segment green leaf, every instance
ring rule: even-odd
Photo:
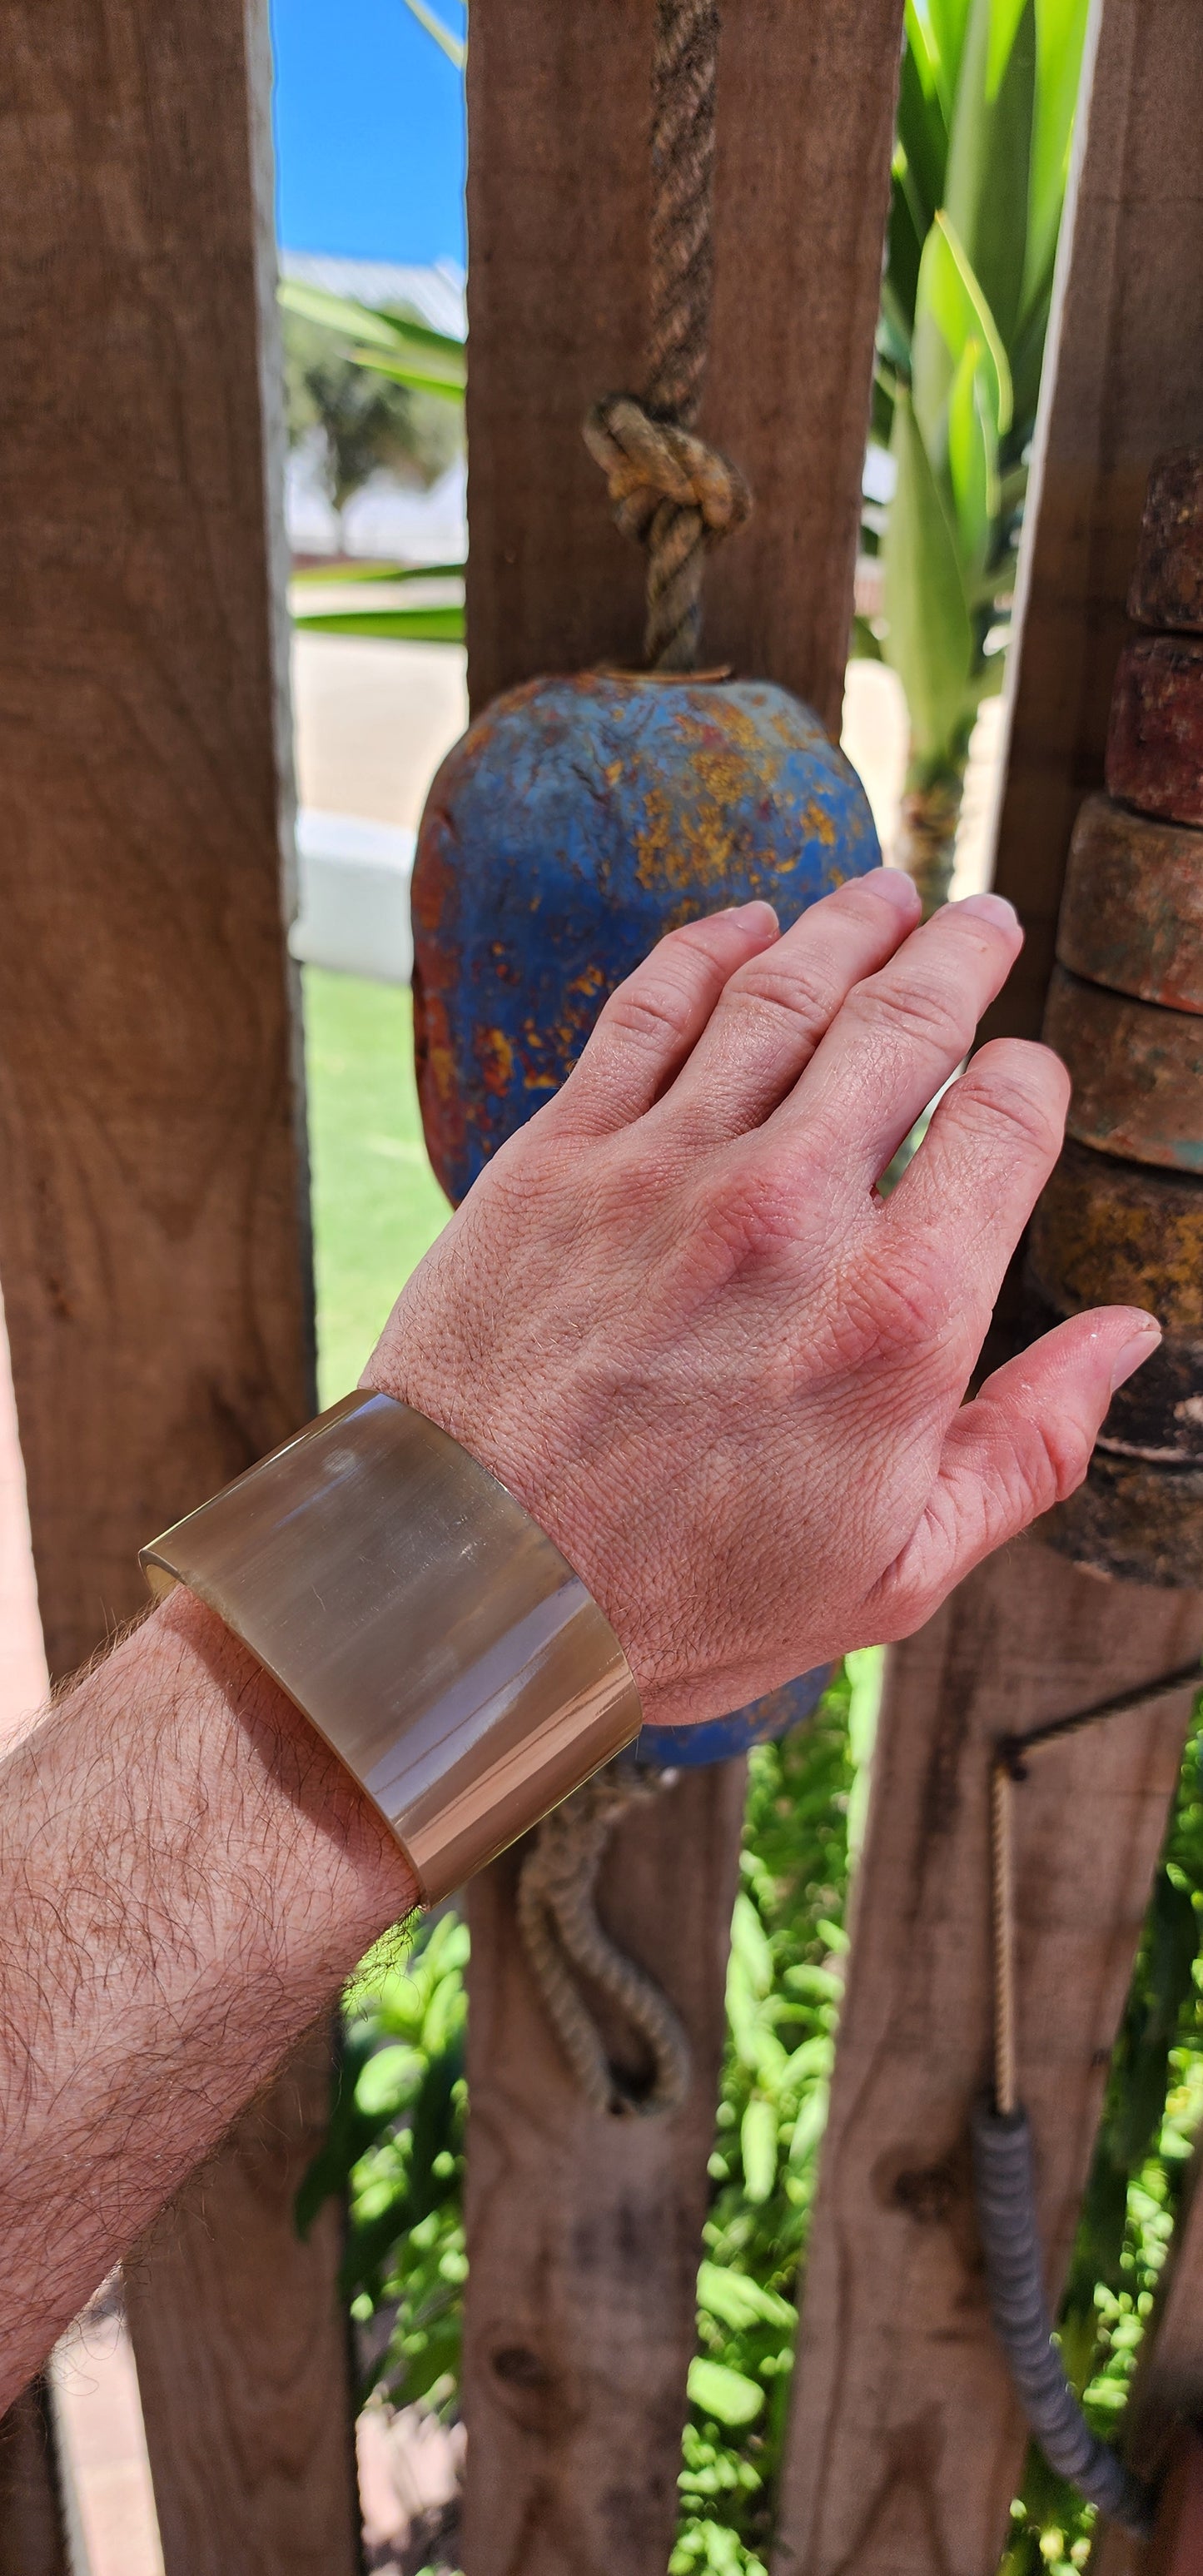
[[[349,353],[354,361],[398,381],[451,398],[462,395],[466,379],[466,355],[464,341],[419,322],[365,305],[356,299],[296,279],[282,279],[277,290],[281,307],[332,331],[353,344]]]
[[[405,4],[416,21],[432,38],[452,64],[462,72],[466,63],[466,45],[448,29],[425,0],[405,0]]]
[[[805,2164],[822,2140],[827,2122],[829,2099],[829,2085],[824,2081],[817,2084],[801,2106],[791,2137],[788,2153],[789,2166],[796,2170]]]
[[[753,2205],[763,2204],[770,2198],[776,2178],[778,2137],[778,2113],[776,2104],[760,2095],[753,2095],[744,2112],[740,2130],[740,2143],[746,2196]]]
[[[340,612],[304,614],[296,616],[293,623],[301,630],[412,642],[463,643],[465,636],[465,612],[461,605],[447,607],[348,610]]]
[[[771,2325],[788,2332],[796,2326],[797,2312],[791,2303],[749,2276],[704,2260],[698,2269],[697,2304],[708,2314],[734,2331],[741,2332],[759,2323]]]
[[[898,476],[882,553],[886,628],[883,653],[902,681],[910,714],[913,752],[926,759],[950,749],[965,721],[973,656],[973,641],[956,538],[910,401],[900,392],[892,448]]]
[[[1029,200],[1023,303],[1025,311],[1045,293],[1051,276],[1065,192],[1080,78],[1089,0],[1036,0],[1036,48],[1035,103],[1030,161]]]
[[[1003,341],[1008,347],[1020,314],[1025,272],[1029,182],[1035,91],[1035,0],[971,0],[950,135],[944,206],[978,280]]]
[[[999,510],[998,444],[992,409],[983,382],[981,343],[973,339],[966,343],[950,393],[948,424],[948,464],[966,577],[973,581],[984,567]]]
[[[463,578],[467,568],[462,562],[443,564],[381,564],[356,561],[303,567],[293,572],[292,580],[295,585],[316,586],[347,583],[395,583]]]
[[[754,2421],[763,2410],[765,2399],[763,2388],[740,2372],[720,2363],[696,2356],[689,2367],[687,2390],[690,2402],[719,2423],[731,2428],[746,2426]]]
[[[914,407],[930,457],[942,466],[947,451],[948,425],[946,409],[958,368],[971,341],[976,342],[994,416],[995,438],[1005,436],[1013,415],[1013,390],[1009,364],[997,325],[953,223],[941,213],[924,244],[917,301],[914,349]]]
[[[772,1952],[759,1915],[751,1899],[742,1889],[736,1896],[732,1921],[732,1949],[734,1957],[744,1966],[754,1991],[760,1995],[767,1995],[773,1984]]]
[[[850,646],[850,657],[881,662],[884,658],[881,645],[872,627],[864,616],[857,612],[853,618]]]

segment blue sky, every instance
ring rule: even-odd
[[[279,241],[286,249],[418,262],[465,259],[463,215],[464,141],[461,76],[400,0],[272,0]],[[440,14],[453,33],[463,34],[465,16],[457,0],[435,0]]]

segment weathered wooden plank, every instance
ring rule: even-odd
[[[659,1976],[690,2026],[696,2074],[688,2105],[670,2122],[593,2119],[572,2094],[529,1986],[513,1920],[514,1860],[501,1864],[472,1890],[466,2563],[479,2576],[661,2576],[673,2527],[741,1805],[742,1771],[702,1774],[623,1826],[605,1887],[615,1931]],[[470,448],[469,672],[474,706],[539,671],[640,656],[643,559],[612,527],[601,477],[579,434],[586,407],[603,392],[640,385],[647,296],[648,153],[653,2],[474,0],[469,66]],[[704,655],[796,688],[839,726],[901,34],[901,0],[830,0],[817,12],[746,0],[724,14],[718,107],[717,284],[703,431],[739,460],[757,495],[755,519],[710,567]]]
[[[628,1951],[651,1964],[690,2034],[694,2075],[687,2103],[672,2119],[599,2118],[589,2110],[562,2059],[512,1930],[518,1853],[475,1882],[471,1902],[473,1956],[469,2043],[469,2331],[465,2386],[470,2458],[463,2555],[474,2576],[562,2576],[566,2568],[603,2576],[665,2569],[675,2527],[685,2371],[694,2346],[696,2282],[724,2025],[723,2001],[746,1766],[738,1761],[692,1775],[625,1822],[603,1869],[600,1916]]]
[[[988,2319],[972,2207],[967,2141],[968,2110],[990,2064],[988,1766],[996,1737],[1090,1703],[1106,1680],[1117,1691],[1186,1662],[1203,1641],[1203,1607],[1193,1597],[1099,1584],[1029,1537],[971,1577],[918,1639],[897,1654],[883,1714],[800,2336],[791,2453],[785,2472],[776,2567],[786,2576],[993,2576],[1021,2468],[1025,2435]],[[1113,2042],[1176,1775],[1190,1702],[1188,1692],[1039,1752],[1016,1802],[1020,2082],[1036,2140],[1042,2226],[1053,2287],[1063,2278]]]
[[[986,2320],[968,2191],[964,2122],[988,2049],[984,1766],[990,1737],[1158,1673],[1199,1646],[1203,1614],[1194,1597],[1099,1585],[1031,1540],[975,1575],[929,1630],[895,1656],[813,2242],[777,2563],[784,2576],[992,2576],[1024,2440]],[[1203,100],[1203,56],[1191,0],[1097,0],[1092,26],[1094,74],[1062,267],[1055,355],[1043,411],[1021,582],[1020,639],[995,876],[1026,922],[1026,955],[985,1025],[988,1034],[1040,1035],[1067,845],[1081,794],[1101,784],[1111,695],[1147,473],[1158,450],[1196,435],[1203,404],[1203,189],[1195,146]],[[1097,2117],[1102,2057],[1113,2037],[1174,1773],[1184,1709],[1173,1704],[1044,1757],[1023,1795],[1023,2084],[1036,2127],[1050,2282],[1060,2280]],[[1065,1814],[1073,1814],[1073,1870],[1065,1868]]]
[[[51,2410],[45,2382],[40,2379],[31,2384],[0,2421],[0,2576],[68,2576],[68,2559],[57,2475]]]
[[[1064,263],[1029,509],[1007,766],[999,816],[995,881],[1018,905],[1027,930],[1025,954],[986,1024],[986,1034],[1038,1035],[1051,963],[1066,855],[1079,800],[1102,782],[1113,680],[1128,630],[1126,607],[1148,474],[1159,452],[1198,440],[1203,419],[1203,170],[1196,145],[1203,111],[1203,57],[1196,0],[1095,0],[1092,41],[1097,46],[1088,120],[1082,134],[1070,257]]]
[[[260,346],[270,194],[263,186],[267,82],[265,13],[238,0],[65,0],[49,17],[30,0],[3,0],[6,186],[18,216],[0,245],[0,553],[10,610],[0,642],[0,727],[5,785],[0,962],[0,1257],[42,1615],[52,1672],[66,1672],[142,1600],[136,1545],[287,1433],[313,1404],[304,1169],[280,888],[281,662],[273,647]],[[208,2229],[208,2261],[146,2263],[130,2296],[170,2576],[204,2565],[223,2494],[241,2499],[242,2529],[227,2528],[223,2572],[354,2566],[346,2375],[336,2343],[333,2245],[303,2254],[288,2234],[288,2191],[313,2116],[298,2077],[276,2096],[279,2155],[256,2164],[278,2264],[272,2284],[248,2271],[240,2313],[234,2270],[257,2127],[179,2210],[180,2242]],[[292,2366],[304,2311],[321,2400]],[[205,2486],[176,2487],[177,2461],[192,2447],[205,2452]],[[229,2358],[265,2364],[253,2408]],[[285,2368],[277,2377],[264,2361],[278,2323]],[[281,2459],[298,2481],[282,2510]]]
[[[654,0],[570,0],[553,12],[533,0],[484,0],[473,19],[469,96],[471,558],[468,577],[469,680],[474,706],[537,671],[640,659],[643,557],[610,524],[601,477],[579,434],[586,407],[606,391],[640,388],[647,294],[649,82]],[[790,686],[839,729],[901,33],[900,0],[826,0],[822,9],[783,9],[772,0],[745,0],[724,14],[718,98],[715,306],[701,430],[749,474],[757,507],[748,528],[716,553],[708,573],[704,657]]]
[[[343,2238],[341,2215],[333,2202],[320,2214],[304,2247],[297,2244],[292,2212],[296,2189],[325,2129],[331,2080],[331,2030],[323,2022],[242,2118],[224,2147],[150,2232],[125,2265],[126,2304],[132,2317],[166,2569],[196,2576],[322,2576],[359,2567],[351,2425],[346,2396],[350,2364],[347,2322],[332,2291]]]

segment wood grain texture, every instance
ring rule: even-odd
[[[966,2123],[974,2093],[989,2075],[990,2025],[987,1775],[994,1740],[1176,1667],[1203,1644],[1203,1606],[1193,1597],[1101,1584],[1028,1537],[972,1575],[919,1637],[896,1653],[883,1714],[802,2318],[790,2445],[781,2500],[776,2576],[994,2576],[1027,2439],[988,2319],[971,2199]],[[1190,1702],[1189,1692],[1040,1752],[1016,1801],[1020,2090],[1033,2124],[1048,2279],[1054,2299],[1063,2278],[1114,2039],[1177,1773]]]
[[[469,56],[470,560],[468,578],[469,681],[474,706],[539,670],[575,670],[597,659],[638,663],[642,631],[642,554],[610,525],[602,478],[579,434],[586,407],[605,392],[640,389],[647,313],[648,154],[653,0],[572,0],[552,11],[539,0],[479,0]],[[703,658],[777,681],[816,706],[833,733],[839,728],[901,36],[901,0],[825,0],[822,8],[746,0],[724,13],[719,74],[715,233],[717,266],[710,363],[699,429],[748,473],[757,504],[749,528],[715,553],[707,574]]]
[[[281,921],[274,671],[270,643],[245,38],[240,0],[159,11],[139,0],[63,0],[50,35],[41,9],[4,0],[4,55],[18,104],[5,123],[8,189],[22,221],[8,232],[0,313],[0,556],[11,613],[0,646],[0,745],[7,801],[2,867],[6,934],[0,950],[0,1257],[44,1627],[52,1673],[67,1671],[144,1598],[137,1543],[285,1435],[306,1412],[311,1376],[303,1185],[291,1074],[291,1012]]]
[[[0,2576],[70,2576],[56,2464],[53,2424],[46,2383],[35,2379],[0,2421]]]
[[[1125,602],[1135,559],[1147,478],[1158,453],[1198,440],[1203,419],[1203,165],[1197,145],[1203,113],[1203,51],[1196,0],[1094,0],[1094,72],[1088,111],[1080,129],[1076,193],[1063,244],[1059,299],[1025,535],[1008,753],[998,825],[995,882],[1017,904],[1028,935],[1024,955],[984,1026],[984,1035],[1039,1035],[1070,835],[1081,797],[1101,785],[1113,679],[1127,629]]]
[[[341,2252],[341,2218],[329,2202],[302,2247],[291,2216],[296,2189],[325,2129],[331,2079],[331,2030],[322,2023],[240,2120],[224,2147],[136,2248],[124,2267],[126,2303],[135,2342],[166,2570],[190,2576],[352,2576],[360,2562],[348,2386],[350,2361],[346,2320],[332,2287]]]
[[[604,1889],[615,1930],[663,1982],[692,2031],[696,2079],[685,2111],[669,2123],[594,2121],[572,2091],[529,1985],[513,1919],[514,1860],[502,1863],[472,1889],[466,2565],[485,2576],[662,2576],[671,2545],[723,2013],[725,1967],[742,1806],[742,1768],[700,1774],[622,1830]],[[581,418],[599,394],[640,385],[647,300],[648,161],[653,0],[474,0],[469,65],[469,674],[474,707],[533,674],[640,656],[643,559],[611,526],[602,479],[581,440]],[[748,473],[757,498],[753,523],[709,567],[704,655],[793,688],[839,728],[901,36],[901,0],[826,0],[819,10],[743,0],[724,14],[718,102],[717,278],[709,382],[700,427]]]
[[[663,2576],[675,2530],[686,2368],[695,2346],[696,2281],[724,2026],[723,1998],[746,1770],[739,1761],[692,1774],[625,1822],[602,1871],[600,1917],[632,1956],[652,1966],[691,2035],[694,2080],[682,2111],[669,2119],[609,2118],[590,2112],[560,2056],[517,1943],[512,1906],[520,1855],[511,1854],[473,1884],[468,2197],[469,2286],[465,2402],[470,2437],[464,2564],[478,2576]],[[621,2063],[622,2032],[610,2037]]]
[[[281,543],[266,514],[264,313],[269,310],[266,15],[235,0],[63,0],[49,15],[32,0],[0,0],[6,88],[2,162],[11,220],[0,242],[0,553],[8,611],[0,638],[0,750],[5,784],[0,961],[0,1258],[42,1616],[52,1673],[68,1671],[144,1600],[136,1546],[296,1427],[313,1406],[307,1217],[293,997],[282,929],[279,809],[288,799],[279,622]],[[336,2345],[335,2250],[327,2232],[309,2253],[292,2242],[289,2194],[316,2112],[308,2062],[275,2095],[273,2154],[263,2150],[262,2113],[180,2208],[131,2301],[169,2576],[195,2576],[220,2531],[223,2576],[355,2566],[346,2368]],[[271,2270],[245,2254],[246,2165]]]

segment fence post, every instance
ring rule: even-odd
[[[280,632],[282,536],[266,510],[264,316],[272,303],[265,9],[236,0],[64,0],[49,16],[31,0],[3,0],[9,224],[0,245],[3,435],[0,439],[0,539],[10,613],[0,640],[4,935],[0,945],[0,1257],[42,1615],[51,1672],[65,1674],[143,1602],[136,1545],[286,1435],[312,1408],[310,1292],[296,1026],[282,924],[278,807],[288,773]],[[170,2576],[352,2576],[358,2551],[345,2347],[335,2289],[336,2227],[302,2250],[290,2232],[290,2194],[321,2079],[311,2050],[275,2086],[131,2268],[129,2303]],[[249,2259],[248,2227],[274,2246],[266,2279]],[[217,2393],[199,2421],[199,2386]]]
[[[1203,1608],[1196,1596],[1099,1583],[1031,1538],[979,1571],[893,1665],[813,2233],[776,2560],[777,2576],[993,2576],[1026,2438],[987,2321],[969,2190],[965,2134],[970,2100],[988,2065],[986,1770],[989,1739],[1172,1669],[1203,1641]],[[1070,827],[1082,793],[1100,783],[1108,709],[1146,480],[1155,453],[1198,436],[1203,413],[1203,204],[1196,177],[1203,66],[1192,0],[1096,0],[1094,76],[1066,237],[1027,531],[1008,761],[1001,804],[996,883],[1017,902],[1029,936],[1024,961],[986,1022],[985,1034],[1039,1035]],[[1175,1776],[1188,1694],[1063,1746],[1022,1791],[1021,2079],[1037,2142],[1041,2209],[1053,2295],[1061,2281],[1089,2161],[1103,2080]]]
[[[472,1889],[466,2561],[475,2576],[661,2576],[671,2547],[723,2012],[725,1968],[742,1807],[742,1765],[695,1775],[623,1825],[601,1891],[606,1919],[663,1983],[692,2032],[696,2082],[680,2116],[660,2124],[594,2119],[573,2094],[528,1982],[514,1926],[512,1856]],[[588,403],[638,380],[645,327],[652,0],[598,9],[588,0],[474,0],[469,58],[469,679],[474,707],[537,672],[639,660],[642,560],[611,525],[601,477],[579,434]],[[844,0],[816,12],[747,0],[725,14],[719,75],[716,298],[702,430],[747,471],[757,499],[751,526],[716,557],[708,584],[704,658],[791,686],[839,727],[901,36],[901,0]]]

